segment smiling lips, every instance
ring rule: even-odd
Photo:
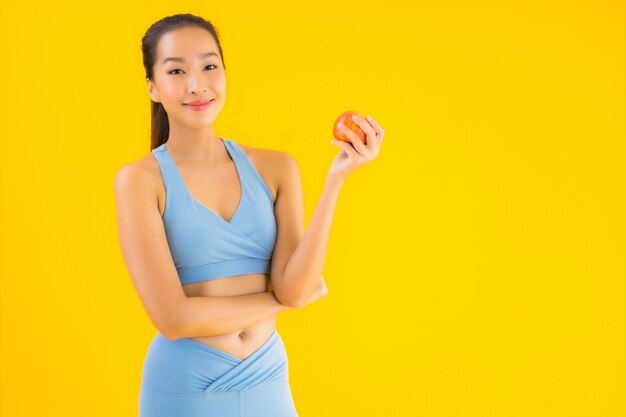
[[[194,101],[187,103],[182,103],[187,106],[191,109],[197,111],[203,110],[209,107],[209,105],[215,100],[213,99],[209,100],[204,100]]]

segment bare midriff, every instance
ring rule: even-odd
[[[276,315],[232,332],[219,335],[196,337],[190,338],[214,347],[243,360],[253,353],[268,340],[276,328]],[[188,296],[233,296],[267,291],[270,274],[246,274],[183,285],[184,292]]]
[[[190,338],[214,347],[243,360],[252,354],[267,341],[276,328],[276,315],[259,321],[252,325],[225,334]],[[239,275],[182,285],[186,296],[234,296],[269,291],[270,273],[255,273]],[[209,187],[214,200],[212,201],[202,193],[195,190],[195,186],[190,189],[191,194],[195,196],[201,196],[199,202],[208,207],[217,207],[213,209],[219,216],[224,218],[227,213],[233,213],[236,207],[235,203],[241,194],[240,182],[235,164],[231,161],[229,165],[230,173],[230,178],[213,184]],[[271,193],[274,203],[276,200],[276,189],[273,185],[272,181],[268,181],[266,171],[273,165],[259,161],[252,148],[240,145],[251,159],[255,167],[262,164],[263,168],[259,170]],[[163,216],[166,197],[165,188],[160,179],[160,174],[156,164],[156,160],[151,159],[155,170],[155,178],[158,178],[158,199],[159,213]],[[217,173],[212,171],[205,174],[210,177]],[[185,181],[186,185],[193,183]],[[226,205],[224,201],[232,202]]]

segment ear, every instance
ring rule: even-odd
[[[148,94],[152,101],[157,102],[161,102],[158,98],[158,94],[155,87],[154,88],[154,83],[148,78],[146,78],[147,82],[148,90]]]

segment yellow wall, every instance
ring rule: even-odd
[[[324,273],[330,296],[304,309],[279,315],[278,327],[288,351],[292,391],[300,416],[549,417],[626,417],[624,359],[624,1],[408,2],[398,0],[373,2],[219,2],[189,1],[0,3],[0,156],[1,298],[0,415],[5,416],[135,416],[143,356],[155,330],[141,306],[122,259],[116,235],[113,176],[120,167],[149,153],[149,104],[141,60],[140,39],[151,23],[169,14],[188,12],[210,19],[221,32],[228,77],[228,98],[215,126],[217,134],[251,146],[283,150],[297,158],[302,169],[307,223],[315,209],[331,159],[340,149],[330,144],[334,119],[345,109],[373,115],[387,131],[380,157],[348,178],[337,206]]]

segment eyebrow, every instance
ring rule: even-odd
[[[180,57],[168,57],[163,60],[162,65],[163,65],[169,61],[180,62],[184,62],[184,58]],[[207,53],[201,54],[197,57],[202,58],[206,58],[212,56],[218,56],[217,53],[213,52],[209,52]]]

